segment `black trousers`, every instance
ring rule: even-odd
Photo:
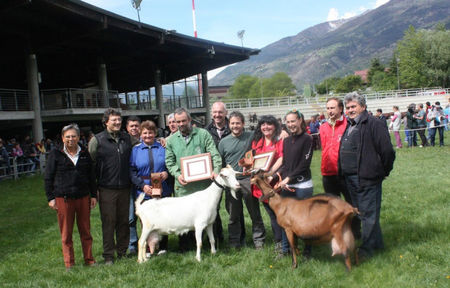
[[[129,226],[129,206],[130,188],[120,189],[115,189],[99,188],[99,203],[102,225],[103,247],[103,256],[106,261],[113,260],[114,258],[114,252],[117,252],[117,256],[120,257],[125,256],[128,247],[130,231]]]
[[[345,180],[353,202],[359,211],[362,225],[362,243],[359,249],[360,253],[366,254],[366,256],[371,256],[375,250],[383,249],[384,245],[380,223],[380,215],[382,195],[382,182],[366,186],[360,186],[358,175],[346,175]]]
[[[322,176],[322,180],[325,193],[331,194],[340,197],[343,195],[346,202],[355,207],[357,206],[353,202],[351,196],[348,190],[343,176],[335,175],[331,175],[329,176]],[[359,239],[361,236],[361,221],[359,217],[354,217],[351,224],[353,233],[355,238]]]
[[[260,210],[259,200],[252,196],[250,182],[250,178],[245,178],[247,179],[238,180],[242,189],[235,192],[238,199],[234,198],[229,190],[226,191],[226,200],[227,210],[230,216],[228,225],[229,245],[233,247],[239,247],[245,245],[245,225],[243,209],[243,202],[245,203],[252,222],[252,237],[255,247],[260,247],[264,244],[265,238],[265,229]]]

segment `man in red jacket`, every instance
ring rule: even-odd
[[[325,193],[333,194],[339,197],[342,194],[347,202],[352,205],[351,197],[346,187],[344,177],[338,173],[338,162],[341,139],[346,129],[347,123],[347,119],[343,113],[344,107],[343,101],[336,97],[332,97],[327,100],[326,107],[328,119],[320,127],[320,138],[322,146],[322,154],[321,165],[322,181]],[[360,239],[360,220],[355,217],[352,223],[352,229],[355,237]]]

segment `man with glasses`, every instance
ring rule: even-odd
[[[122,119],[120,112],[109,107],[104,113],[102,121],[105,130],[95,135],[90,141],[88,146],[89,152],[94,162],[95,172],[97,180],[99,199],[99,204],[102,223],[103,245],[103,255],[106,266],[114,263],[115,251],[119,259],[125,256],[129,242],[129,201],[131,185],[129,173],[129,163],[132,146],[138,141],[132,139],[130,135],[121,130]]]

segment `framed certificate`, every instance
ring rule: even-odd
[[[203,153],[205,154],[200,154],[192,156],[182,157],[180,160],[181,168],[181,172],[185,181],[188,182],[193,182],[197,181],[211,178],[212,173],[213,171],[212,166],[211,153]]]
[[[257,170],[260,169],[267,171],[269,168],[272,162],[275,152],[274,151],[270,151],[272,152],[269,152],[258,154],[254,156],[253,157],[254,160],[252,168]]]

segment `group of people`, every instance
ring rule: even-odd
[[[76,124],[67,125],[61,130],[62,145],[50,153],[47,164],[45,178],[45,188],[49,206],[57,211],[66,269],[70,270],[74,263],[72,232],[75,217],[79,229],[85,264],[90,266],[96,263],[92,255],[92,237],[90,233],[90,211],[99,203],[102,226],[103,246],[103,258],[108,266],[128,253],[134,255],[137,246],[136,219],[134,212],[134,199],[141,193],[146,193],[145,200],[153,198],[152,175],[156,173],[162,182],[162,193],[159,197],[181,197],[206,188],[224,165],[231,165],[235,171],[243,172],[243,168],[238,163],[247,151],[252,150],[254,154],[274,151],[273,160],[266,172],[272,175],[272,183],[278,183],[282,187],[281,196],[301,199],[312,196],[314,188],[310,167],[315,145],[302,113],[295,109],[288,111],[285,117],[286,127],[289,133],[283,133],[280,123],[273,115],[260,116],[255,131],[245,131],[245,117],[240,111],[233,111],[229,115],[223,102],[215,102],[211,109],[212,120],[205,129],[192,126],[190,112],[179,107],[167,119],[171,134],[165,138],[157,138],[158,127],[151,121],[142,122],[136,117],[128,117],[126,125],[127,132],[121,130],[122,120],[120,112],[111,108],[106,110],[102,120],[105,130],[95,135],[89,142],[87,149],[77,144],[80,139],[80,130]],[[321,168],[324,190],[339,197],[343,195],[346,201],[358,208],[361,214],[352,224],[353,232],[363,240],[358,252],[361,258],[370,257],[374,252],[384,247],[379,220],[381,203],[382,182],[392,170],[395,157],[387,126],[367,112],[364,97],[356,93],[349,93],[344,100],[335,97],[328,99],[326,106],[328,119],[320,126],[320,141],[323,147]],[[259,188],[250,184],[250,176],[238,175],[241,188],[235,200],[227,190],[225,194],[225,206],[229,215],[228,228],[228,242],[231,247],[238,249],[245,245],[244,203],[252,221],[252,238],[255,249],[262,249],[265,244],[266,232],[261,213],[258,199],[261,195]],[[209,152],[212,156],[212,178],[190,183],[184,179],[180,164],[181,158]],[[267,202],[262,203],[269,217],[274,238],[275,250],[279,256],[288,255],[289,247],[286,235],[277,222],[276,216]],[[194,240],[192,233],[179,236],[179,247],[183,252],[191,246]],[[214,237],[221,242],[224,236],[219,213],[214,224]],[[161,240],[158,254],[165,253],[167,249],[167,236]],[[306,246],[302,255],[310,257],[311,247]],[[344,101],[347,113],[344,115]]]
[[[434,105],[431,105],[430,102],[426,102],[425,107],[423,103],[417,104],[411,103],[407,108],[403,122],[404,122],[406,142],[408,143],[408,147],[418,146],[417,141],[417,135],[418,133],[421,141],[420,147],[435,146],[436,133],[438,132],[439,136],[439,145],[440,147],[444,146],[444,130],[448,130],[448,119],[450,112],[450,103],[443,109],[439,101],[436,101]],[[389,129],[393,131],[395,136],[397,149],[403,147],[400,133],[402,121],[402,116],[398,106],[393,106],[393,110],[394,112],[390,120]],[[383,121],[387,121],[385,117]],[[428,135],[425,134],[428,130]]]
[[[4,142],[4,140],[0,138],[0,167],[6,168],[1,171],[5,175],[12,175],[13,173],[12,165],[11,159],[15,159],[17,167],[17,172],[21,174],[34,174],[36,170],[40,168],[40,155],[45,155],[48,150],[48,146],[44,139],[38,143],[33,143],[33,142],[30,136],[26,136],[22,141],[17,141],[16,138],[12,138]]]

